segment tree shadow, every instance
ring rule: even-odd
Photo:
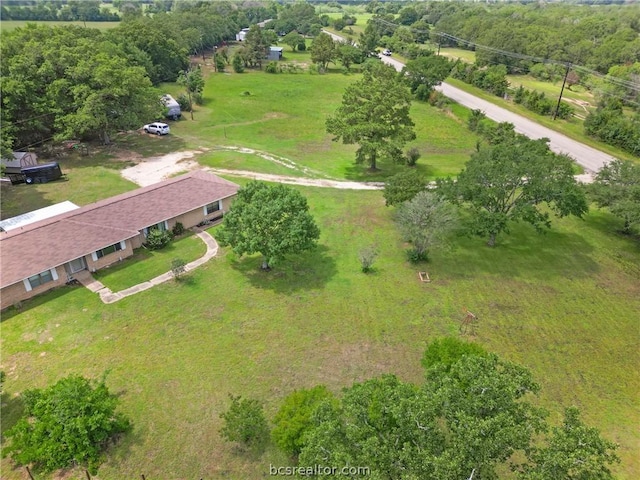
[[[242,273],[255,288],[270,289],[280,293],[289,293],[300,290],[322,289],[326,284],[337,272],[335,260],[328,255],[329,248],[323,245],[319,245],[314,249],[304,253],[288,256],[274,265],[270,271],[261,270],[262,256],[256,255],[230,261],[232,268]]]
[[[19,395],[12,395],[10,392],[4,391],[0,395],[0,436],[4,441],[4,436],[8,430],[12,428],[18,422],[24,411],[24,403],[22,397]]]
[[[359,164],[354,161],[344,168],[344,173],[345,179],[352,181],[367,182],[385,182],[389,177],[408,170],[416,170],[424,179],[434,178],[434,168],[428,164],[419,162],[415,167],[410,167],[401,162],[382,161],[378,162],[377,169],[373,171],[366,164]]]
[[[450,278],[472,278],[481,273],[495,274],[507,278],[525,278],[535,280],[542,280],[552,277],[563,277],[569,280],[590,277],[599,272],[602,267],[591,257],[595,248],[578,233],[551,231],[539,235],[528,226],[521,225],[514,227],[511,234],[501,234],[495,247],[486,246],[486,238],[470,237],[461,238],[456,241],[457,247],[452,253],[446,255],[446,259],[436,252],[438,259],[436,263],[445,265]]]
[[[5,308],[0,316],[0,323],[4,323],[29,310],[36,307],[79,289],[85,289],[85,287],[76,282],[72,282],[72,283],[56,287],[52,289],[38,294],[33,297],[21,301],[12,306]],[[94,296],[96,294],[90,294]]]

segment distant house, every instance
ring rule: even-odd
[[[235,35],[236,41],[244,41],[247,33],[249,32],[249,28],[244,28],[239,32]]]
[[[78,208],[72,209],[44,218],[40,215],[32,215],[33,223],[13,220],[19,226],[0,232],[0,301],[2,309],[73,280],[74,274],[83,270],[95,271],[132,255],[133,250],[142,246],[149,231],[154,229],[171,230],[179,221],[186,229],[206,221],[221,219],[237,192],[238,185],[203,171],[196,171],[185,175],[145,187]]]
[[[277,61],[282,59],[283,53],[283,47],[279,47],[271,46],[269,49],[267,57],[268,60],[273,60]]]
[[[240,42],[245,40],[246,35],[249,31],[251,29],[247,28],[243,28],[242,30],[235,35],[235,39]],[[258,23],[257,24],[260,28],[264,28],[266,24],[272,20],[273,19],[268,19]]]

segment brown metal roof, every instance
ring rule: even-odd
[[[202,171],[195,171],[188,174],[112,197],[5,233],[0,233],[0,287],[7,286],[110,245],[135,236],[144,228],[235,194],[239,188],[236,184]]]

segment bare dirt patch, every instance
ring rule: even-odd
[[[125,178],[141,186],[147,186],[165,180],[178,173],[193,170],[201,167],[196,161],[187,160],[193,158],[202,151],[184,151],[182,152],[175,152],[162,156],[149,158],[139,162],[135,165],[122,170],[121,175]]]

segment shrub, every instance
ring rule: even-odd
[[[406,256],[408,261],[415,264],[422,262],[428,262],[428,251],[421,251],[416,248],[411,248],[406,250]]]
[[[204,100],[203,101],[203,97],[202,93],[198,92],[194,92],[193,94],[192,92],[192,98],[195,104],[196,103],[198,105],[202,105]]]
[[[269,436],[269,428],[265,418],[262,405],[256,400],[250,399],[242,399],[242,397],[230,395],[231,401],[231,406],[226,412],[219,414],[224,423],[220,431],[221,436],[232,442],[237,442],[247,447],[261,447]]]
[[[220,56],[216,56],[215,62],[216,70],[217,72],[222,73],[225,71],[226,63],[224,59]]]
[[[271,61],[266,65],[265,70],[266,73],[274,73],[272,74],[280,73],[281,71],[280,67],[277,61]]]
[[[245,66],[243,61],[241,57],[235,54],[232,60],[232,66],[235,73],[243,73],[245,69]]]
[[[405,152],[405,161],[407,166],[414,167],[417,163],[418,160],[421,156],[420,152],[417,147],[412,147]]]
[[[177,258],[172,260],[171,265],[171,270],[176,280],[179,280],[182,275],[186,272],[186,263],[183,259],[179,258]]]
[[[191,109],[191,105],[189,99],[189,98],[186,94],[182,93],[177,96],[176,100],[180,106],[181,111],[190,111]]]
[[[372,266],[379,253],[377,246],[375,244],[365,247],[359,251],[358,257],[361,264],[361,271],[364,273],[368,273],[372,271]]]
[[[177,221],[172,230],[173,235],[176,236],[182,235],[184,233],[185,229],[182,223]]]
[[[297,48],[298,51],[306,51],[307,48],[306,45],[305,41],[301,41],[303,42],[298,43]]]
[[[431,90],[428,94],[427,100],[430,105],[441,109],[448,105],[450,101],[443,93],[435,90]],[[421,85],[418,90],[424,90]],[[417,95],[420,92],[416,91]],[[421,93],[424,94],[424,92]]]
[[[304,434],[314,426],[312,417],[317,407],[326,399],[334,398],[325,386],[320,385],[310,389],[304,389],[295,391],[287,396],[284,400],[274,419],[274,428],[271,435],[274,443],[286,453],[292,456],[297,456],[305,445],[304,440]]]
[[[171,232],[167,231],[161,231],[157,229],[153,229],[148,232],[145,245],[151,250],[158,250],[163,248],[171,242],[172,236]]]

